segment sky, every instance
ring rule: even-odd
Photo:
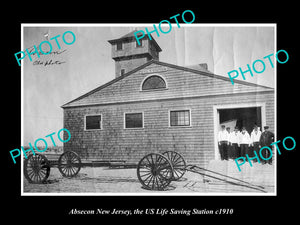
[[[68,24],[61,25],[23,24],[23,43],[20,51],[30,50],[34,45],[38,47],[42,41],[49,41],[52,45],[51,54],[37,56],[37,54],[31,55],[32,62],[27,55],[21,62],[22,66],[22,146],[26,146],[29,142],[33,144],[36,140],[54,132],[57,133],[63,126],[63,112],[62,105],[102,85],[115,78],[115,69],[114,62],[111,56],[111,46],[108,40],[116,39],[136,29],[145,31],[146,26],[150,31],[154,24],[100,24],[96,25]],[[155,33],[151,34],[163,51],[159,55],[160,61],[181,66],[186,66],[203,63],[207,63],[210,71],[216,74],[228,77],[227,73],[240,67],[244,70],[256,60],[261,58],[265,63],[265,72],[258,74],[254,73],[252,78],[249,72],[245,74],[246,81],[270,87],[275,87],[275,68],[271,67],[267,59],[262,58],[275,52],[276,45],[275,40],[276,30],[274,25],[270,24],[239,25],[183,24],[178,28],[176,24],[172,24],[172,30],[166,34],[160,33],[159,38]],[[68,45],[61,39],[66,30],[75,33],[75,43]],[[73,40],[73,36],[67,32],[64,36],[66,42],[70,44]],[[49,50],[49,45],[45,42],[41,48],[46,54]],[[57,40],[60,46],[60,50],[54,40],[49,40],[58,35]],[[57,145],[62,145],[58,138],[53,136]],[[52,145],[49,137],[48,146]],[[261,70],[258,63],[256,69]],[[240,75],[237,79],[243,79]]]

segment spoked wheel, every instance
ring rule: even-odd
[[[173,180],[178,180],[185,174],[186,170],[186,163],[183,157],[178,153],[174,151],[167,151],[162,154],[167,157],[172,164],[173,168]]]
[[[170,183],[172,179],[173,175],[173,168],[171,162],[164,156],[160,154],[152,153],[151,153],[142,158],[139,163],[137,169],[137,174],[138,178],[141,183],[146,189],[155,190],[164,190]]]
[[[30,155],[24,162],[24,175],[27,180],[31,183],[36,183],[36,184],[45,182],[49,176],[50,172],[50,167],[49,162],[45,156],[44,155],[36,154],[34,155]]]
[[[78,154],[72,151],[67,151],[60,156],[58,162],[58,168],[61,173],[64,177],[72,177],[76,176],[79,172],[81,168],[81,160]]]

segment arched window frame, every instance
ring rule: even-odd
[[[145,77],[142,81],[140,85],[140,91],[146,92],[153,91],[159,91],[168,89],[168,84],[166,80],[162,75],[156,73],[154,74],[150,74]],[[153,76],[157,76],[161,78],[165,82],[166,86],[165,88],[152,89],[144,90],[143,89],[143,85],[146,80],[151,77]]]

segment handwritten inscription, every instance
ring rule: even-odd
[[[51,60],[42,61],[40,60],[36,60],[31,64],[35,66],[38,65],[42,65],[46,66],[55,65],[59,65],[67,62],[61,61],[57,61],[59,60],[53,61],[52,62],[52,58]]]
[[[41,59],[33,61],[32,65],[35,66],[47,66],[60,65],[67,62],[64,61],[52,59],[48,60],[39,60]],[[54,55],[53,56],[62,54],[63,53],[67,51],[67,49],[62,50],[52,51],[52,52],[48,54],[50,55]],[[30,54],[33,50],[34,49],[29,49]],[[43,56],[42,52],[41,54],[40,52],[40,56]],[[32,53],[32,55],[34,55],[37,53]]]
[[[26,54],[31,62],[32,60],[32,56],[36,54],[38,58],[40,58],[40,53],[42,53],[41,55],[46,55],[55,54],[55,52],[52,51],[52,45],[48,40],[46,41],[42,41],[37,48],[36,45],[34,45],[32,50],[32,46],[30,50],[26,49],[26,52],[22,51],[15,53],[14,55],[17,61],[19,66],[21,66],[21,65],[20,61],[26,57]],[[63,33],[62,38],[63,42],[67,45],[71,45],[75,42],[76,38],[74,33],[71,31],[67,31]],[[52,40],[54,39],[58,49],[61,49],[61,47],[58,40],[56,39],[61,36],[59,35],[56,36],[49,39]],[[73,41],[71,42],[67,42],[65,38],[66,33],[67,34],[71,34],[73,37]],[[45,52],[45,48],[43,51],[41,48],[44,44],[45,47],[45,43],[46,44],[48,50],[49,51]],[[60,51],[56,52],[61,54],[64,51],[58,52]],[[21,55],[21,57],[20,58],[17,56]],[[49,64],[52,64],[48,62],[47,64],[51,65]]]

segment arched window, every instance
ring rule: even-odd
[[[166,87],[166,83],[163,78],[159,77],[161,76],[154,75],[149,77],[143,82],[142,89],[143,90],[160,89],[165,89]]]

